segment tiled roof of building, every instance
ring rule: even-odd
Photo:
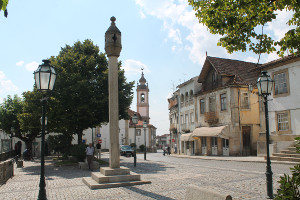
[[[177,88],[180,88],[188,84],[188,83],[193,82],[196,77],[197,79],[197,76],[196,76],[192,78],[187,81],[184,82],[178,85]]]
[[[276,67],[280,65],[285,64],[288,62],[293,62],[295,60],[300,60],[300,53],[297,55],[290,55],[280,58],[276,60],[271,61],[267,63],[263,64],[255,69],[260,70],[271,67]]]
[[[258,65],[255,63],[248,62],[236,60],[222,58],[214,57],[207,56],[198,80],[198,82],[202,82],[205,79],[209,69],[210,65],[215,69],[217,73],[223,76],[233,77],[232,78],[231,84],[251,84],[256,83],[257,78],[258,76],[257,71],[253,71],[253,69],[257,68]]]

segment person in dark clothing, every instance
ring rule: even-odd
[[[101,157],[101,145],[102,144],[98,143],[96,145],[96,153],[97,159],[100,159]]]
[[[170,147],[167,147],[167,151],[168,155],[172,154],[170,152]]]

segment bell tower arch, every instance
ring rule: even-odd
[[[137,85],[137,90],[136,88],[137,94],[137,111],[141,116],[143,121],[146,120],[149,125],[150,118],[149,115],[149,91],[148,84],[144,76],[143,69],[142,67],[142,74],[138,84]]]

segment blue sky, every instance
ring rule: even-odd
[[[110,17],[115,15],[117,26],[122,33],[122,50],[119,58],[123,63],[128,81],[138,81],[141,74],[141,67],[145,68],[144,72],[150,88],[150,122],[157,127],[157,135],[168,133],[169,124],[167,98],[179,84],[195,76],[199,75],[204,61],[206,52],[210,56],[235,59],[252,62],[257,62],[258,56],[250,53],[240,53],[228,54],[225,49],[217,46],[218,36],[210,34],[206,27],[198,23],[191,6],[188,5],[187,0],[111,0],[107,1],[91,0],[45,0],[17,1],[11,0],[8,5],[8,18],[3,18],[3,11],[0,15],[0,103],[8,95],[21,94],[25,91],[32,90],[34,82],[33,71],[41,64],[43,59],[58,55],[61,48],[67,44],[72,45],[77,41],[83,41],[90,38],[104,53],[104,35],[110,24]],[[276,39],[280,38],[288,28],[285,24],[290,13],[280,12],[276,21],[272,24],[268,24],[264,30]],[[262,55],[260,64],[279,58],[274,54],[269,55]],[[136,111],[136,95],[131,108]]]

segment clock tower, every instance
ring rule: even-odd
[[[141,116],[143,121],[146,120],[148,125],[150,120],[149,115],[149,92],[148,83],[146,83],[146,79],[144,78],[143,69],[142,70],[142,75],[140,79],[139,80],[139,84],[137,84],[137,90],[136,88],[137,94],[137,111]]]

